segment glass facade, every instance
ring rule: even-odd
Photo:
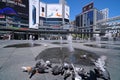
[[[96,21],[101,20],[104,18],[104,14],[102,12],[98,11],[97,11],[96,15],[97,14],[96,18],[97,17],[96,19],[98,20]]]
[[[86,13],[83,15],[84,27],[87,26],[87,14]]]
[[[46,18],[46,22],[45,20],[46,26],[49,25],[49,26],[56,25],[61,25],[62,23],[62,18]]]
[[[76,26],[81,26],[79,25],[80,23],[80,17],[78,16],[77,15],[76,19],[75,23],[76,21]]]
[[[81,32],[85,32],[87,33],[83,33],[81,34],[82,38],[88,37],[92,37],[94,35],[91,33],[96,31],[96,26],[93,25],[96,25],[98,20],[100,20],[104,18],[104,14],[100,11],[94,8],[95,9],[91,9],[87,11],[83,12],[77,16],[76,17],[76,26],[77,26],[79,31]]]
[[[80,15],[76,17],[76,26],[83,27],[90,27],[90,25],[93,25],[94,15],[93,17],[94,11],[93,9],[92,11],[90,11],[86,13]]]
[[[94,18],[93,14],[93,10],[87,13],[87,25],[93,25],[93,18]]]
[[[94,20],[96,20],[96,21],[104,19],[104,14],[102,12],[95,9],[93,9],[89,11],[81,14],[76,17],[76,26],[83,27],[89,27],[95,23]],[[95,15],[96,13],[96,17]]]
[[[55,25],[61,26],[62,24],[62,18],[46,18],[45,22],[44,20],[44,25],[48,26]],[[69,23],[69,20],[68,19],[64,19],[65,23],[65,24]]]
[[[83,15],[81,15],[80,18],[80,26],[83,26]]]
[[[93,16],[93,10],[92,11],[90,11],[84,14],[84,18],[83,18],[84,19],[84,25],[85,27],[90,27],[90,25],[93,25],[93,18],[95,17]],[[80,22],[80,24],[83,24]],[[82,20],[81,20],[82,21]]]

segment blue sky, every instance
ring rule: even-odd
[[[120,0],[66,0],[68,5],[70,6],[70,20],[74,20],[76,15],[82,12],[82,7],[89,3],[93,1],[94,3],[94,7],[98,9],[99,10],[106,8],[109,8],[109,17],[118,16],[120,16]],[[41,0],[42,2],[49,3],[57,3],[60,1],[58,0]]]

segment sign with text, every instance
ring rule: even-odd
[[[84,6],[82,9],[83,12],[87,11],[94,8],[94,3],[92,2],[93,3],[89,3],[89,4]]]

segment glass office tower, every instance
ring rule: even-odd
[[[99,10],[97,10],[97,9],[93,7],[93,3],[91,3],[83,7],[83,9],[82,13],[81,13],[77,15],[75,20],[76,24],[76,26],[77,26],[79,31],[84,33],[82,35],[81,33],[81,37],[83,38],[87,38],[85,37],[89,38],[93,37],[93,34],[91,33],[98,32],[97,30],[96,32],[97,27],[96,27],[98,19],[99,20],[100,20],[104,19],[104,15],[106,14],[104,14]],[[85,33],[83,32],[87,32]]]

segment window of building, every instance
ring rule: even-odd
[[[97,21],[103,19],[104,15],[105,14],[103,14],[99,11],[97,11],[96,15],[97,13]]]
[[[80,23],[80,19],[78,15],[76,18],[76,26],[80,26],[79,23],[80,25],[79,21]]]
[[[80,18],[80,25],[82,28],[83,24],[83,15],[81,15]]]
[[[91,11],[87,13],[87,25],[93,25],[93,11]]]
[[[44,7],[42,7],[42,12],[44,12]]]

